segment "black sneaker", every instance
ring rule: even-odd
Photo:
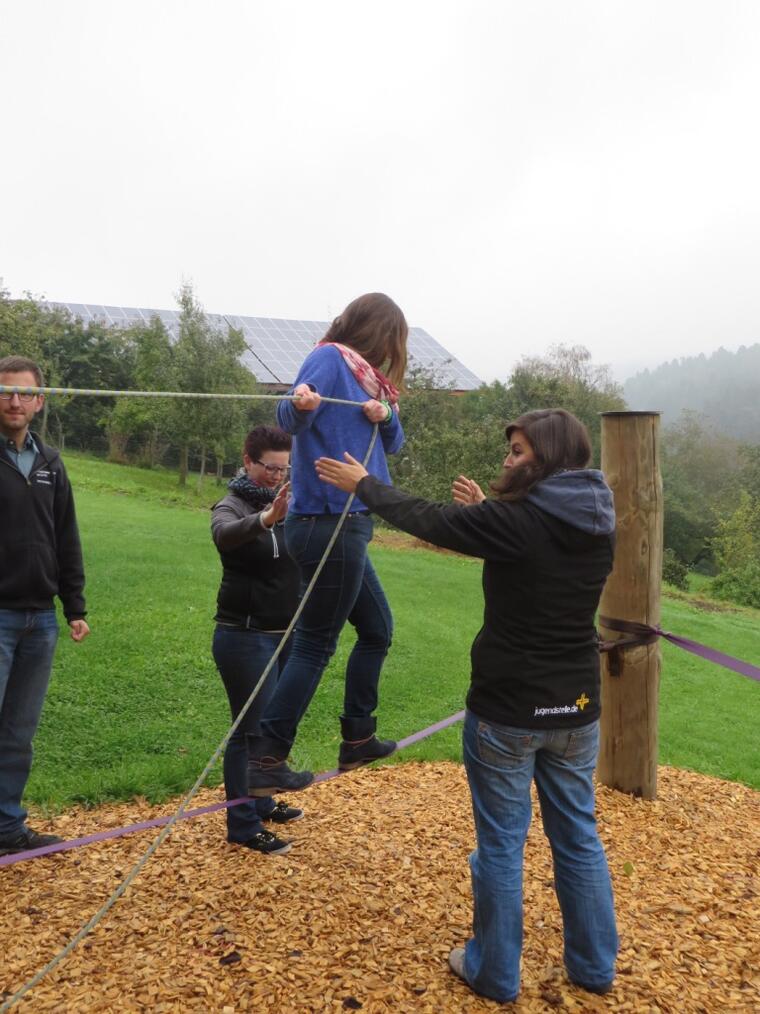
[[[288,806],[283,800],[277,803],[272,811],[261,819],[265,821],[271,821],[277,824],[284,824],[297,821],[304,817],[304,811],[299,808]]]
[[[64,839],[58,836],[50,834],[41,834],[26,828],[12,836],[0,837],[0,856],[27,851],[62,842]]]
[[[292,847],[292,843],[278,838],[271,832],[265,830],[258,833],[251,838],[244,842],[234,842],[230,843],[258,852],[269,855],[279,855],[284,854],[290,851]]]

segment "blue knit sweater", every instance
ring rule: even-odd
[[[295,514],[338,514],[344,508],[348,495],[335,487],[321,481],[317,476],[314,463],[318,457],[325,456],[342,460],[344,451],[348,451],[356,459],[363,461],[371,440],[373,425],[359,407],[322,403],[315,411],[299,411],[291,401],[280,401],[277,410],[277,419],[280,426],[294,435],[291,488],[292,496],[290,511]],[[365,402],[371,399],[354,377],[337,348],[327,345],[318,347],[304,360],[293,387],[305,383],[323,396]],[[380,425],[378,437],[366,467],[369,473],[386,483],[391,483],[385,454],[396,454],[403,445],[404,437],[398,415],[395,411],[390,422]],[[352,510],[368,510],[357,498],[352,505]]]

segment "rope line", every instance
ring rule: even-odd
[[[120,827],[92,833],[86,836],[0,857],[0,867],[26,862],[50,855],[73,850],[126,836],[135,833],[162,827],[172,818],[168,815]],[[427,738],[463,719],[465,712],[461,710],[452,715],[406,737],[397,743],[396,752]],[[218,812],[250,801],[250,797],[241,797],[211,804],[192,810],[186,810],[179,819],[188,820]],[[318,784],[352,772],[335,768],[316,774],[313,784]]]
[[[309,583],[288,627],[241,711],[175,812],[143,854],[101,907],[77,932],[71,940],[41,969],[4,1002],[0,1009],[0,1014],[4,1014],[19,1000],[60,964],[95,927],[110,910],[140,873],[148,861],[172,831],[176,824],[185,814],[187,807],[197,793],[234,733],[241,723],[282,651],[297,622],[333,547],[355,497],[352,493],[348,499],[322,557]],[[379,427],[375,422],[363,465],[368,462],[376,441]],[[22,389],[30,394],[45,389]],[[1,386],[0,390],[8,390]]]
[[[297,395],[255,393],[237,393],[146,391],[87,389],[48,387],[26,387],[6,385],[0,385],[0,393],[17,394],[107,397],[131,397],[154,398],[242,400],[283,400],[298,401],[301,396]],[[321,402],[361,407],[364,402],[321,396]]]

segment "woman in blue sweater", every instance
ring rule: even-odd
[[[366,468],[383,482],[390,482],[386,454],[397,453],[404,443],[398,411],[398,393],[406,368],[407,323],[400,308],[386,295],[371,292],[353,301],[332,324],[323,340],[302,364],[293,392],[299,400],[280,402],[277,415],[280,427],[294,435],[292,498],[285,526],[286,546],[300,568],[303,588],[309,583],[336,527],[348,496],[321,483],[314,472],[315,459],[349,452],[362,461],[370,445],[375,422],[380,430]],[[358,636],[347,663],[339,767],[344,771],[386,756],[397,747],[394,741],[378,740],[375,734],[379,676],[392,639],[392,615],[367,551],[374,530],[368,508],[356,498],[296,626],[291,653],[261,721],[261,735],[248,737],[249,763],[248,776],[249,794],[266,797],[276,792],[303,788],[313,780],[311,772],[294,772],[285,764],[301,719],[336,648],[340,632],[348,619]],[[361,407],[322,402],[321,396],[361,402]]]

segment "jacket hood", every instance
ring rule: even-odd
[[[616,522],[612,492],[606,483],[601,471],[594,469],[579,469],[559,472],[536,484],[526,497],[527,501],[549,514],[581,531],[594,536],[612,534],[615,530]]]

